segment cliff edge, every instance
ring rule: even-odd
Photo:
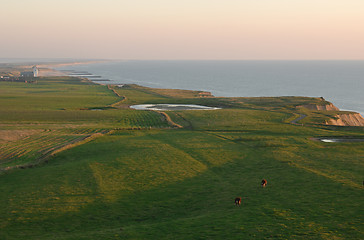
[[[354,113],[356,112],[350,113],[346,112],[340,113],[340,109],[335,106],[331,103],[327,101],[327,104],[321,105],[316,104],[302,105],[297,107],[300,108],[304,108],[315,111],[338,111],[339,113],[332,118],[326,121],[325,122],[326,125],[345,126],[364,126],[364,118],[358,113]]]
[[[327,111],[340,111],[339,108],[338,108],[331,103],[328,104],[324,105],[322,105],[312,104],[299,106],[299,107],[303,107],[308,109],[310,110]]]
[[[352,113],[348,114],[339,114],[335,116],[335,119],[331,119],[327,121],[326,120],[326,125],[346,126],[364,126],[364,118],[358,113]]]

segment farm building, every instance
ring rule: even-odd
[[[20,76],[25,78],[34,77],[34,73],[31,71],[23,71],[25,72],[21,72],[20,75]]]

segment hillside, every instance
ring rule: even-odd
[[[0,205],[0,239],[71,239],[75,240],[90,239],[364,239],[363,206],[364,141],[322,143],[319,138],[364,139],[364,128],[324,125],[340,113],[337,109],[309,108],[300,106],[322,106],[332,104],[320,98],[290,97],[268,98],[229,98],[201,97],[198,91],[152,89],[134,85],[126,85],[122,87],[97,85],[81,79],[68,77],[43,77],[35,84],[0,82]],[[223,109],[207,111],[174,111],[162,112],[132,110],[127,106],[146,103],[199,104]],[[233,205],[236,196],[242,197],[242,204],[239,208]],[[264,189],[259,184],[263,178],[269,182]]]

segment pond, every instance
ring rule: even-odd
[[[320,141],[327,143],[332,143],[349,142],[364,142],[364,138],[319,138]]]
[[[138,110],[149,110],[164,111],[168,111],[187,110],[215,110],[220,109],[222,108],[211,107],[199,105],[191,104],[142,104],[140,105],[134,105],[130,106],[130,108]]]

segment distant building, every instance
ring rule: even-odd
[[[38,77],[39,75],[39,71],[37,67],[38,66],[33,66],[32,69],[32,71],[25,71],[20,73],[20,77],[25,78],[31,78]]]
[[[34,66],[33,67],[33,77],[38,77],[38,73],[39,71],[36,65]]]
[[[26,78],[34,77],[34,73],[31,71],[24,71],[26,72],[21,72],[20,75],[21,77]]]
[[[8,76],[3,76],[3,74],[0,78],[2,80],[7,81],[5,80],[10,80],[10,77]]]

